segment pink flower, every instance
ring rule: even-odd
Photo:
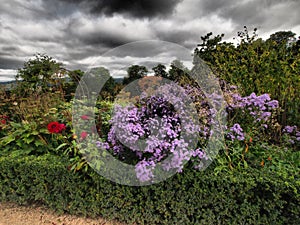
[[[87,115],[82,115],[80,118],[83,120],[89,120],[89,116]]]
[[[81,131],[80,137],[81,139],[85,139],[88,135],[89,134],[85,131],[83,131],[82,133]]]

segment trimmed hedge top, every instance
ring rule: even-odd
[[[88,174],[78,173],[74,174],[68,171],[68,159],[51,155],[38,156],[30,156],[20,158],[8,156],[0,158],[0,181],[1,201],[11,201],[26,204],[33,202],[38,202],[44,204],[60,213],[64,212],[94,217],[99,216],[110,219],[116,219],[131,224],[260,224],[299,224],[300,218],[300,186],[299,177],[292,176],[285,178],[274,172],[262,169],[250,169],[232,173],[224,172],[214,175],[212,168],[202,172],[197,172],[189,170],[182,174],[178,174],[164,182],[152,186],[136,187],[122,186],[106,180],[90,170]]]

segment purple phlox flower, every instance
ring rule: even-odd
[[[240,94],[236,93],[235,92],[232,96],[233,100],[236,102],[238,102],[242,100],[243,99]]]
[[[198,157],[200,159],[206,159],[207,161],[208,158],[205,152],[202,150],[198,148],[199,149],[196,149],[192,151],[191,150],[191,155],[194,157]]]
[[[185,162],[187,162],[190,158],[192,155],[191,156],[191,151],[188,151],[186,147],[182,146],[181,147],[176,149],[177,150],[173,152],[172,156],[165,160],[162,165],[164,169],[168,171],[173,168],[174,170],[175,168],[177,172],[182,172],[183,167]]]
[[[270,109],[275,109],[279,107],[279,104],[277,100],[273,100],[271,101],[270,101],[267,103],[268,107],[272,108]]]
[[[291,133],[295,130],[297,130],[297,126],[285,126],[283,130],[284,133]]]
[[[250,94],[249,97],[253,99],[256,99],[257,97],[255,93],[254,92]]]
[[[159,138],[153,135],[151,135],[147,138],[146,143],[147,145],[144,151],[146,152],[153,153],[155,148],[156,148],[160,145],[161,141]]]
[[[153,170],[155,166],[155,163],[152,161],[147,161],[143,160],[139,162],[138,162],[135,167],[136,175],[138,179],[142,182],[150,181],[154,176],[153,174]]]
[[[140,137],[144,135],[145,134],[145,130],[144,129],[140,123],[128,123],[126,126],[124,132],[125,130],[128,135],[133,134],[135,134]]]
[[[227,134],[227,138],[232,141],[235,140],[235,136],[230,132]]]
[[[257,121],[261,121],[262,120],[267,121],[271,116],[271,112],[263,112],[259,117],[257,120]]]
[[[114,127],[112,127],[108,133],[108,139],[107,137],[108,141],[109,142],[113,145],[114,145],[118,142],[116,142],[116,137]]]
[[[243,130],[240,125],[236,123],[237,124],[235,124],[229,129],[232,131],[237,134],[241,135],[243,131]]]
[[[232,90],[236,90],[237,88],[238,87],[234,85],[230,85],[229,89]]]
[[[236,139],[241,141],[245,139],[244,135],[243,130],[240,125],[236,123],[237,124],[235,124],[228,130],[232,131],[228,133],[227,136],[229,139],[234,140]]]
[[[123,147],[120,145],[117,145],[113,146],[113,151],[115,154],[119,154],[123,151]]]
[[[106,149],[107,151],[110,147],[108,143],[106,142],[96,141],[96,146],[101,149]]]
[[[288,140],[291,144],[295,144],[295,141],[291,139],[289,140]]]
[[[270,101],[271,99],[269,94],[266,93],[257,97],[259,98],[263,101],[265,102],[266,101]]]
[[[169,128],[167,128],[166,132],[168,136],[172,139],[177,137],[178,135],[175,131]]]
[[[186,143],[185,144],[184,140],[180,139],[174,139],[171,143],[170,153],[171,152],[173,152],[179,148],[184,146]]]

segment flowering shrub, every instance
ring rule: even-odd
[[[185,163],[191,159],[200,160],[206,158],[205,152],[196,146],[191,146],[191,141],[195,138],[194,134],[200,132],[201,128],[195,118],[191,117],[192,112],[184,107],[186,103],[181,100],[188,97],[183,89],[179,91],[171,84],[167,84],[160,87],[159,93],[169,93],[161,96],[143,96],[134,104],[123,106],[116,104],[114,113],[110,121],[111,128],[108,134],[107,142],[96,142],[99,148],[110,149],[115,156],[124,161],[135,165],[136,169],[136,175],[140,181],[147,181],[153,178],[153,171],[158,162],[162,162],[163,169],[167,171],[174,169],[179,172],[181,172]],[[200,168],[199,164],[194,167]],[[198,141],[196,138],[196,145]]]
[[[283,130],[282,131],[285,139],[287,139],[287,142],[291,145],[299,146],[300,144],[300,131],[298,127],[294,125],[295,126],[285,126]]]
[[[186,85],[180,95],[184,95],[191,100],[189,104],[193,104],[196,110],[197,116],[190,120],[183,120],[178,108],[182,107],[182,99],[174,97],[179,93],[170,94],[170,90],[176,89],[171,85],[161,85],[163,86],[159,89],[161,93],[169,93],[161,96],[142,94],[140,98],[136,98],[136,96],[130,96],[135,100],[134,104],[114,104],[114,113],[110,120],[110,127],[107,136],[103,135],[101,141],[97,141],[96,145],[98,148],[108,150],[120,160],[127,163],[135,165],[137,178],[141,181],[146,181],[150,180],[155,176],[153,172],[159,162],[166,171],[175,170],[178,172],[182,172],[185,162],[190,161],[194,168],[201,169],[201,161],[210,159],[206,151],[206,146],[208,139],[212,136],[211,126],[217,123],[216,113],[211,106],[213,104],[219,104],[220,97],[216,94],[205,94],[198,86]],[[229,89],[224,88],[224,95],[227,101],[228,121],[228,125],[224,129],[227,140],[224,146],[225,157],[221,154],[219,158],[222,165],[232,168],[235,166],[242,166],[247,167],[250,159],[253,160],[251,154],[256,154],[254,146],[261,143],[274,141],[274,133],[280,131],[280,126],[277,122],[276,117],[280,108],[277,100],[272,100],[268,94],[258,95],[254,93],[248,96],[243,97],[239,94],[234,86],[230,86]],[[190,131],[189,136],[197,132],[197,145],[190,148],[188,141],[181,138],[183,130]],[[298,140],[299,132],[294,131],[294,140]],[[89,118],[86,114],[79,117],[84,121]],[[87,135],[85,131],[81,140],[86,138]],[[265,160],[270,161],[269,155]],[[105,141],[102,141],[104,136]]]
[[[251,95],[244,97],[242,97],[238,94],[234,94],[232,95],[233,101],[229,106],[229,110],[239,109],[247,116],[251,116],[253,120],[251,121],[254,123],[260,123],[260,124],[268,122],[271,118],[272,112],[280,107],[277,100],[271,100],[270,96],[268,94],[264,94],[257,97],[255,93],[252,93]]]

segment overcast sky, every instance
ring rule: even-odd
[[[146,40],[159,40],[177,43],[192,51],[200,41],[200,37],[211,31],[215,34],[225,33],[225,40],[234,42],[233,37],[246,25],[251,33],[256,26],[260,37],[266,39],[271,34],[277,31],[290,30],[300,36],[300,0],[136,0],[5,0],[0,0],[0,81],[10,79],[16,74],[15,70],[21,67],[25,61],[37,53],[44,53],[63,63],[67,69],[79,69],[86,70],[96,59],[111,64],[121,64],[125,66],[138,62],[143,62],[144,57],[157,57],[155,51],[151,52],[151,47],[143,49],[148,55],[129,54],[125,53],[114,56],[104,57],[100,55],[110,50],[127,43]],[[166,50],[164,57],[171,53]],[[121,74],[111,74],[116,77]]]

